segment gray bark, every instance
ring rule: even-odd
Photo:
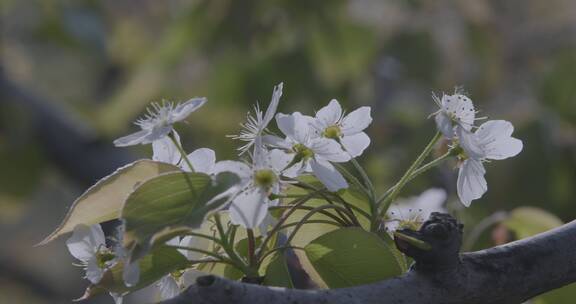
[[[432,251],[424,251],[413,248],[397,239],[396,243],[400,250],[416,259],[415,267],[404,275],[372,284],[348,288],[321,290],[303,290],[268,287],[237,282],[213,276],[200,277],[195,285],[191,286],[175,298],[162,302],[162,304],[182,304],[186,303],[205,304],[229,303],[248,304],[268,303],[285,304],[340,303],[344,304],[357,303],[369,304],[373,303],[406,304],[462,303],[473,304],[477,303],[508,304],[519,303],[545,292],[576,281],[576,221],[564,225],[556,229],[522,240],[480,251],[458,254],[462,226],[444,218],[435,221],[434,216],[418,231],[407,231],[411,235],[432,244]],[[441,217],[446,215],[435,215]]]

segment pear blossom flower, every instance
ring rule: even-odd
[[[371,112],[371,108],[366,106],[359,108],[345,116],[338,101],[333,98],[329,104],[318,111],[312,124],[320,136],[327,138],[334,139],[341,143],[346,151],[353,157],[360,156],[370,143],[370,138],[363,130],[367,128],[372,121]]]
[[[446,208],[443,206],[447,198],[447,194],[445,190],[440,188],[431,188],[414,197],[404,198],[398,199],[395,204],[391,206],[387,213],[389,219],[385,225],[386,229],[391,233],[399,228],[412,228],[417,230],[422,223],[434,212],[447,212]]]
[[[434,96],[433,97],[434,100],[440,108],[437,112],[432,114],[435,116],[435,121],[439,131],[447,138],[450,139],[455,136],[455,127],[460,127],[467,131],[470,131],[474,124],[476,112],[471,99],[464,95],[457,92],[452,95],[443,94],[441,100]]]
[[[254,153],[252,165],[248,165],[240,162],[232,161],[222,161],[216,164],[215,172],[217,173],[226,171],[234,173],[240,177],[241,181],[240,191],[232,200],[229,206],[230,219],[233,224],[240,225],[246,228],[251,229],[258,227],[266,218],[269,205],[273,205],[277,204],[277,200],[270,200],[269,196],[273,193],[278,194],[280,190],[282,182],[280,178],[283,171],[290,162],[292,158],[289,154],[277,149],[268,151],[262,147],[257,148],[258,151]]]
[[[161,300],[166,300],[175,297],[185,288],[195,283],[195,279],[198,277],[206,274],[200,271],[193,269],[187,269],[183,272],[175,274],[169,274],[165,276],[156,283],[160,296]],[[191,236],[186,236],[182,238],[176,237],[170,240],[165,244],[170,245],[174,245],[193,248],[205,248],[208,244],[208,240]],[[189,261],[201,259],[203,253],[181,249],[177,250],[184,255]]]
[[[515,156],[520,153],[523,148],[522,141],[511,136],[514,130],[513,126],[510,122],[502,120],[493,120],[483,123],[474,133],[461,128],[457,130],[459,143],[465,153],[460,157],[462,161],[460,165],[457,183],[457,189],[458,195],[461,201],[465,206],[469,207],[472,201],[481,197],[487,190],[487,183],[484,177],[486,172],[482,162],[489,160],[500,160]]]
[[[183,170],[189,172],[197,172],[204,173],[209,175],[213,174],[216,161],[215,151],[208,148],[200,148],[187,155],[188,160],[192,166],[191,169],[185,159],[183,159],[181,154],[173,141],[169,137],[165,137],[152,143],[153,151],[153,155],[152,159],[155,161],[163,162],[178,166]],[[177,132],[173,130],[174,138],[180,146],[180,138]]]
[[[206,98],[194,98],[182,103],[175,105],[170,102],[160,104],[158,103],[152,103],[152,107],[147,109],[148,113],[134,123],[139,126],[141,130],[132,134],[119,138],[114,141],[114,146],[121,147],[142,144],[148,144],[166,137],[173,129],[173,124],[183,120],[190,114],[198,109],[206,102]]]
[[[72,237],[68,239],[66,243],[69,250],[72,255],[79,260],[86,270],[86,278],[93,284],[97,284],[102,278],[105,272],[120,261],[126,261],[127,254],[123,251],[119,249],[123,247],[118,243],[112,250],[106,246],[105,237],[100,225],[96,224],[89,226],[80,224],[75,227]],[[128,286],[132,286],[137,283],[139,275],[139,266],[135,263],[131,264],[125,263],[123,274],[124,283]],[[116,304],[121,304],[123,295],[112,292],[109,294],[113,297]]]
[[[74,229],[73,236],[66,241],[68,249],[72,256],[79,260],[86,271],[86,276],[84,277],[94,284],[98,283],[101,279],[104,273],[114,262],[114,254],[106,247],[104,234],[99,224],[96,224],[91,226],[81,225],[77,225]]]
[[[274,136],[269,136],[265,139],[269,144],[283,149],[293,156],[294,164],[284,174],[289,177],[294,177],[303,172],[312,172],[326,187],[330,191],[334,192],[349,186],[344,178],[330,162],[348,162],[351,158],[350,154],[343,150],[341,145],[334,140],[324,137],[319,137],[315,129],[312,125],[315,119],[297,112],[289,115],[280,113],[276,115],[277,124],[280,130],[286,135],[285,139]]]
[[[248,113],[246,123],[241,124],[242,128],[239,135],[232,135],[231,138],[240,140],[246,142],[246,143],[238,149],[241,155],[247,152],[250,148],[256,144],[263,135],[268,125],[272,121],[277,110],[280,99],[282,95],[283,83],[281,83],[274,87],[272,98],[270,103],[265,113],[262,112],[258,104],[254,108],[254,114],[253,116]]]

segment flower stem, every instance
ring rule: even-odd
[[[178,150],[181,155],[181,158],[185,161],[191,172],[194,172],[194,169],[190,161],[189,160],[187,155],[180,143],[177,141],[173,132],[169,132],[169,137]]]
[[[406,183],[410,180],[413,173],[417,169],[432,150],[437,141],[441,138],[441,134],[438,130],[432,139],[417,158],[408,169],[397,183],[393,187],[389,195],[381,197],[377,202],[380,207],[379,217],[384,216],[389,207],[394,200],[400,192]]]
[[[255,247],[255,240],[254,233],[252,229],[246,229],[247,234],[248,246],[248,257],[249,267],[254,267],[256,266]]]

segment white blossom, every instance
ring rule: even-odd
[[[395,204],[391,206],[387,213],[389,219],[386,223],[387,230],[391,232],[399,228],[403,228],[406,226],[417,229],[417,227],[410,227],[413,225],[419,226],[423,222],[428,219],[432,212],[447,212],[443,205],[447,198],[447,194],[445,190],[440,188],[431,188],[414,197],[404,198],[398,199]]]
[[[333,98],[328,105],[319,110],[316,114],[315,118],[312,122],[312,126],[315,128],[317,133],[321,136],[339,141],[347,152],[353,157],[360,156],[370,143],[370,138],[363,130],[367,128],[372,121],[371,112],[371,108],[366,106],[360,108],[346,115],[344,114],[338,101]]]
[[[269,151],[261,147],[257,147],[256,151],[253,155],[253,160],[251,165],[233,161],[225,161],[219,162],[216,166],[215,172],[222,172],[226,171],[235,173],[241,178],[241,184],[240,191],[233,199],[229,207],[230,217],[232,223],[251,229],[258,227],[265,219],[270,205],[275,205],[278,201],[269,199],[270,193],[278,194],[280,190],[282,182],[280,178],[283,171],[290,162],[292,158],[289,154],[277,149]]]
[[[213,174],[216,162],[216,157],[214,150],[207,148],[200,148],[187,155],[188,160],[192,166],[192,170],[189,166],[187,162],[183,157],[173,141],[169,137],[165,137],[152,143],[153,151],[153,160],[167,163],[175,165],[188,172],[197,172],[204,173],[209,175]],[[181,145],[179,136],[177,132],[173,130],[174,138],[178,145]]]
[[[240,140],[246,142],[245,144],[238,149],[241,155],[247,152],[251,147],[255,145],[262,136],[264,132],[276,113],[282,92],[283,88],[283,82],[274,87],[272,98],[265,114],[260,109],[259,104],[255,104],[253,116],[248,112],[246,123],[241,124],[242,128],[239,135],[230,136],[231,138]]]
[[[86,271],[86,279],[95,284],[99,282],[107,268],[113,263],[114,257],[113,253],[106,247],[104,234],[99,224],[95,224],[90,226],[82,225],[77,225],[74,229],[73,236],[66,241],[68,249],[72,256],[79,260]]]
[[[468,207],[472,201],[481,197],[487,190],[487,183],[484,177],[486,172],[482,162],[489,160],[500,160],[515,156],[520,153],[523,147],[522,141],[511,136],[514,130],[513,126],[510,122],[502,120],[492,120],[484,123],[474,132],[468,131],[463,128],[457,128],[458,139],[465,155],[461,156],[462,161],[460,165],[457,183],[457,191],[460,199],[463,204]]]
[[[440,108],[434,115],[436,124],[439,130],[446,138],[450,139],[455,136],[454,127],[460,127],[465,130],[470,131],[474,124],[476,113],[471,99],[464,95],[457,92],[454,95],[445,95],[444,93],[440,101],[436,96],[433,96],[434,100]]]
[[[119,147],[141,144],[148,144],[166,137],[173,129],[173,124],[183,120],[190,114],[198,109],[206,102],[206,98],[194,98],[182,103],[175,105],[170,102],[165,102],[161,104],[157,103],[153,103],[151,108],[147,108],[148,114],[138,120],[134,123],[139,126],[141,130],[127,136],[114,140],[114,144]]]
[[[198,277],[207,274],[195,269],[187,269],[182,272],[175,274],[168,274],[160,279],[156,284],[159,292],[161,300],[166,300],[175,297],[185,288],[195,283],[195,279]],[[206,249],[209,243],[206,239],[190,236],[176,237],[165,243],[168,245],[195,248]],[[190,261],[202,258],[203,254],[195,251],[181,249],[177,250]]]
[[[348,187],[347,182],[331,163],[332,162],[340,163],[349,161],[351,157],[350,154],[343,150],[341,145],[331,138],[320,137],[313,126],[314,118],[296,112],[289,115],[280,113],[276,115],[276,119],[279,129],[286,135],[285,139],[269,136],[265,140],[270,144],[283,149],[293,156],[293,160],[298,161],[293,166],[284,172],[285,176],[293,177],[305,172],[312,172],[326,187],[330,191],[336,191]]]

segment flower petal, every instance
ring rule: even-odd
[[[178,104],[171,114],[171,124],[185,119],[186,117],[199,108],[208,100],[203,97],[200,98],[193,98],[183,103]]]
[[[349,186],[343,176],[334,168],[334,166],[327,161],[319,160],[312,160],[310,163],[314,174],[326,187],[329,191],[334,192]]]
[[[334,140],[326,138],[315,138],[311,143],[309,147],[314,153],[317,158],[325,159],[334,162],[345,162],[350,160],[350,155],[342,149],[342,147],[339,143]]]
[[[96,284],[102,279],[104,273],[104,269],[100,268],[98,265],[96,256],[94,256],[87,262],[86,267],[86,274],[85,276],[91,283]]]
[[[443,95],[441,103],[442,105],[442,110],[447,114],[453,116],[457,123],[462,126],[465,130],[470,131],[474,123],[475,117],[475,112],[473,104],[471,99],[461,94],[455,94],[453,95]]]
[[[466,154],[469,158],[479,160],[485,158],[486,156],[485,152],[478,139],[476,134],[466,130],[462,127],[458,125],[455,128],[459,140],[459,144],[464,150]]]
[[[344,136],[341,138],[341,142],[345,149],[353,158],[361,155],[365,149],[369,146],[370,142],[370,138],[368,136],[365,132],[361,132],[353,135]]]
[[[176,296],[180,293],[180,289],[175,279],[170,275],[167,275],[160,279],[157,284],[160,294],[161,301],[162,300],[166,300],[172,298]]]
[[[114,140],[113,144],[117,147],[123,147],[135,145],[140,144],[142,144],[150,134],[152,130],[141,130],[126,136]]]
[[[485,178],[484,179],[485,170],[480,160],[468,159],[462,163],[459,172],[457,183],[457,192],[461,202],[467,207],[469,207],[472,201],[481,197],[487,190],[487,184]]]
[[[140,276],[140,270],[138,262],[128,263],[126,259],[124,262],[125,262],[123,270],[123,280],[126,286],[130,287],[134,286],[138,283]]]
[[[342,120],[341,125],[341,130],[344,135],[352,135],[361,132],[370,125],[372,121],[371,112],[371,108],[366,106],[359,108],[345,116]]]
[[[298,112],[296,112],[289,115],[278,113],[276,117],[277,124],[280,130],[287,136],[299,143],[305,144],[311,138],[315,136],[314,130],[311,125],[313,121],[312,117],[303,115]]]
[[[263,130],[270,122],[273,119],[278,107],[279,102],[283,92],[283,83],[281,83],[274,87],[274,89],[271,101],[264,116],[262,126],[261,125],[261,130]]]
[[[252,172],[250,167],[244,163],[236,161],[224,160],[225,161],[220,161],[216,163],[214,167],[213,174],[216,175],[223,172],[230,172],[235,174],[239,176],[243,180],[250,178]]]
[[[488,121],[482,124],[475,133],[485,152],[487,158],[497,160],[505,159],[517,155],[523,148],[523,144],[521,140],[511,137],[514,129],[513,125],[510,122],[502,120],[494,120],[492,121]]]
[[[438,130],[448,139],[450,139],[454,137],[454,128],[453,124],[451,120],[446,114],[446,113],[442,111],[438,111],[435,116],[435,120]]]
[[[208,249],[209,241],[203,238],[191,236],[186,236],[182,238],[179,244],[181,246],[200,249]],[[178,250],[189,260],[197,260],[203,257],[203,254],[198,252],[187,250]]]
[[[163,162],[175,165],[179,163],[181,159],[181,156],[179,151],[170,137],[166,136],[158,140],[152,142],[153,155],[152,159],[156,161]],[[174,131],[174,136],[179,145],[180,143],[180,137],[176,131]]]
[[[196,284],[196,280],[198,277],[207,275],[207,273],[203,272],[193,269],[188,269],[182,274],[181,278],[181,282],[182,284],[185,288],[190,286],[191,285]]]
[[[325,128],[334,125],[338,123],[342,115],[342,109],[339,103],[336,99],[332,99],[327,106],[320,109],[316,114],[316,119],[319,123],[319,127]]]
[[[100,246],[105,246],[105,239],[104,234],[99,224],[88,226],[81,224],[75,227],[72,237],[67,240],[66,244],[72,256],[83,262],[87,262],[93,258]]]
[[[230,219],[233,224],[240,225],[246,228],[251,229],[259,226],[266,216],[268,208],[267,202],[266,193],[257,188],[251,188],[239,194],[232,202],[229,207]]]
[[[284,152],[284,151],[276,149],[272,150],[268,153],[268,158],[267,162],[268,166],[274,170],[277,173],[281,172],[292,160],[294,156],[293,154],[289,154]]]
[[[205,173],[206,174],[210,174],[213,172],[216,161],[216,157],[215,153],[212,149],[206,148],[201,148],[194,151],[188,155],[188,159],[192,165],[195,172]],[[190,170],[188,165],[184,160],[181,164],[184,170]]]

